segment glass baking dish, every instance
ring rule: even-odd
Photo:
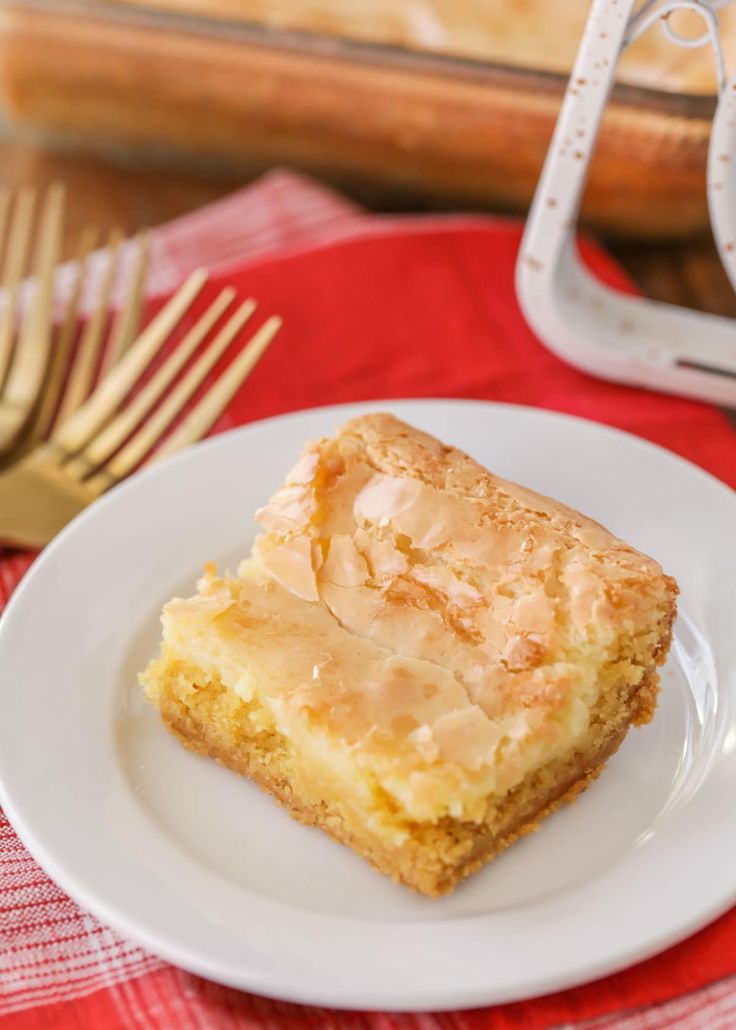
[[[485,59],[462,41],[430,45],[398,27],[381,35],[363,28],[348,38],[341,24],[307,30],[296,0],[157,0],[156,4],[135,0],[0,0],[0,83],[6,122],[46,132],[50,139],[107,149],[124,147],[127,156],[174,155],[223,166],[256,169],[284,162],[336,182],[433,203],[523,211],[532,194],[567,81],[562,72],[523,66],[523,47],[508,48],[509,64]],[[665,90],[625,82],[616,87],[593,163],[583,212],[588,222],[610,231],[652,236],[679,236],[708,226],[704,186],[707,145],[715,99],[701,62],[682,75],[666,65],[659,69]],[[627,73],[630,80],[653,75],[645,54]],[[243,20],[240,14],[268,9],[269,24]]]

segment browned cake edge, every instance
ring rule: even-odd
[[[477,824],[447,817],[434,824],[411,824],[409,836],[400,846],[390,846],[338,802],[326,802],[324,786],[301,778],[295,783],[293,755],[289,755],[279,734],[252,729],[247,715],[238,720],[239,738],[236,742],[218,731],[220,705],[225,694],[229,705],[243,703],[219,683],[197,684],[196,674],[190,678],[194,688],[182,696],[175,683],[181,684],[181,669],[171,682],[167,680],[164,659],[155,664],[156,699],[163,721],[190,750],[212,757],[231,769],[254,780],[298,821],[324,830],[337,841],[348,845],[384,874],[424,894],[435,897],[446,893],[524,834],[535,831],[545,817],[576,797],[599,775],[607,759],[619,748],[631,724],[641,725],[651,720],[656,705],[659,677],[655,668],[666,656],[671,636],[671,621],[641,682],[634,690],[628,685],[612,685],[603,693],[591,715],[589,734],[583,746],[538,768],[496,806],[490,806],[485,823]]]

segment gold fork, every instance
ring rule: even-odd
[[[68,417],[88,397],[98,370],[101,377],[116,362],[138,333],[148,252],[148,234],[139,234],[127,295],[112,329],[108,333],[112,291],[118,271],[122,232],[112,229],[106,248],[101,253],[105,263],[94,307],[75,341],[81,324],[80,303],[89,257],[98,235],[90,226],[82,232],[74,266],[75,276],[60,326],[53,326],[53,277],[58,265],[64,209],[64,187],[56,182],[48,188],[37,227],[31,301],[22,319],[17,310],[20,284],[27,267],[38,197],[32,188],[23,188],[14,199],[8,190],[0,195],[0,241],[4,241],[2,284],[6,302],[0,318],[0,467],[15,461],[50,434],[52,425]]]
[[[47,192],[39,222],[34,259],[35,288],[30,305],[19,332],[16,324],[19,287],[26,271],[33,227],[36,202],[35,190],[27,187],[21,190],[14,202],[9,191],[0,198],[0,240],[7,238],[3,268],[3,283],[6,303],[0,319],[0,454],[7,452],[14,444],[27,422],[42,388],[51,346],[51,315],[53,276],[59,257],[64,204],[64,190],[59,184],[53,184]]]
[[[140,466],[171,454],[204,437],[267,348],[280,327],[281,319],[274,315],[267,320],[170,434],[164,435],[256,309],[250,298],[239,305],[164,398],[160,399],[235,300],[235,290],[224,288],[153,374],[127,402],[123,402],[186,313],[207,279],[205,271],[193,272],[81,406],[52,432],[49,442],[41,444],[0,477],[0,542],[12,546],[43,547],[65,524],[108,489]]]

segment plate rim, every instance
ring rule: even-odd
[[[188,971],[227,985],[295,1003],[357,1009],[389,1008],[396,1012],[430,1008],[437,1011],[505,1003],[538,996],[598,979],[653,955],[698,931],[731,907],[736,899],[736,876],[731,894],[677,927],[651,935],[638,948],[621,945],[615,955],[579,968],[562,983],[559,976],[534,978],[534,989],[507,993],[480,988],[475,992],[445,986],[427,990],[421,999],[388,996],[375,991],[361,995],[349,987],[344,997],[338,989],[327,999],[323,990],[313,991],[249,981],[247,976],[231,977],[167,939],[127,919],[126,913],[117,910],[115,904],[93,895],[63,865],[59,866],[17,809],[7,788],[0,754],[0,802],[11,825],[34,859],[66,893],[104,922],[153,953]],[[245,434],[252,429],[305,416],[334,413],[337,419],[342,413],[360,408],[380,409],[408,405],[438,405],[506,409],[517,415],[545,416],[567,423],[573,421],[615,437],[623,437],[664,457],[675,466],[684,466],[723,490],[723,502],[734,503],[736,492],[729,485],[696,464],[633,433],[578,416],[539,407],[465,398],[402,398],[358,401],[304,408],[258,420],[228,430],[196,445],[198,451],[222,446],[225,439]],[[107,506],[142,479],[158,475],[160,470],[188,460],[192,447],[120,484],[74,519],[38,557],[13,594],[0,619],[0,663],[4,631],[27,592],[70,533],[80,533],[87,521],[96,518],[102,506]]]

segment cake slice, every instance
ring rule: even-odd
[[[257,515],[263,530],[235,579],[208,568],[194,597],[169,601],[164,610],[162,651],[141,677],[147,695],[185,745],[255,779],[299,820],[322,828],[388,875],[428,895],[442,895],[589,784],[632,726],[649,722],[655,709],[659,666],[670,648],[677,586],[655,563],[570,508],[491,474],[467,456],[387,414],[353,419],[332,438],[309,444],[283,486]]]

